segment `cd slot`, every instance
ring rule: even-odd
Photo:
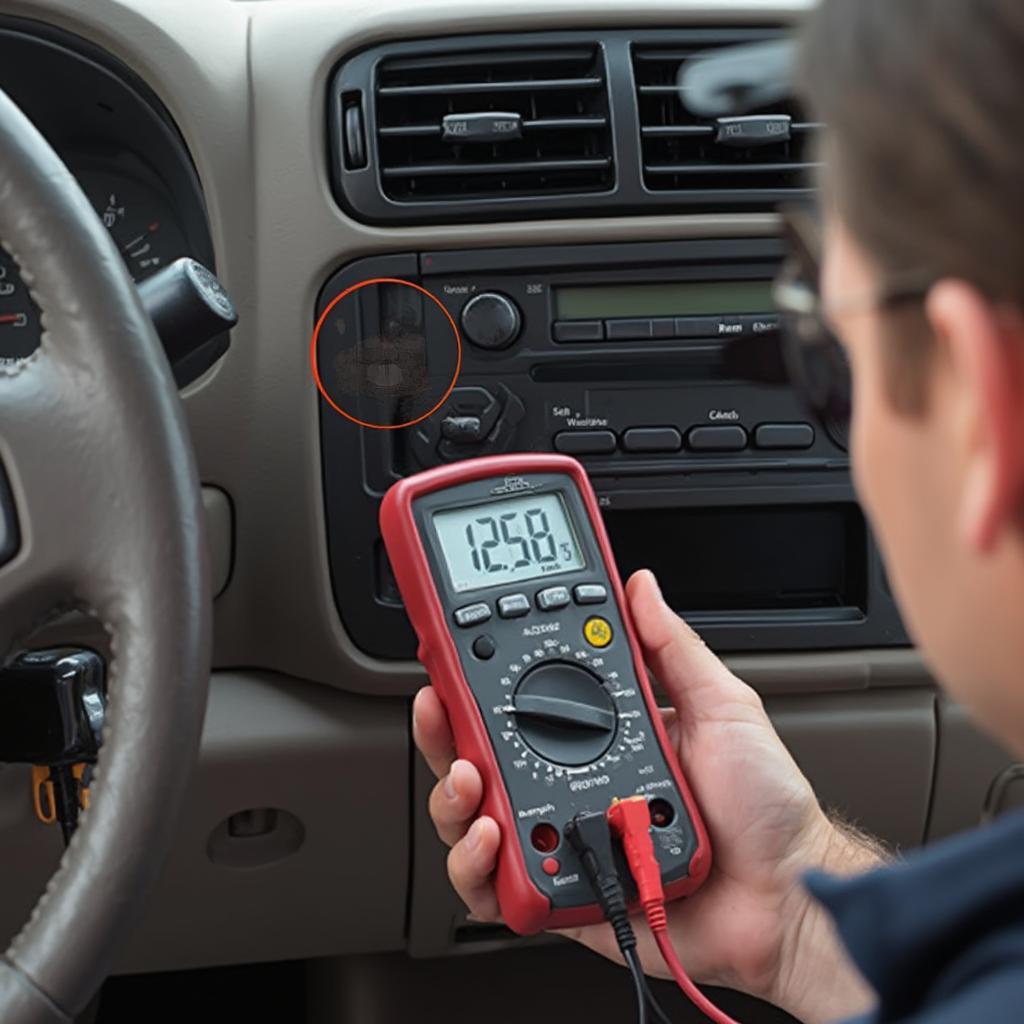
[[[699,347],[689,347],[684,351],[673,351],[671,360],[665,359],[665,352],[645,353],[632,350],[628,355],[597,360],[592,358],[585,361],[565,360],[538,362],[531,367],[530,376],[536,383],[596,383],[605,382],[676,381],[693,383],[699,381],[723,381],[731,378],[724,365],[721,344],[710,343]]]

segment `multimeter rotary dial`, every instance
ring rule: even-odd
[[[512,748],[511,767],[550,784],[613,771],[620,763],[644,757],[648,739],[644,728],[637,729],[639,695],[634,686],[621,684],[618,671],[605,671],[605,657],[552,640],[545,640],[542,645],[513,662],[500,684],[509,690],[509,699],[492,710],[505,721],[499,737]]]
[[[613,742],[616,731],[616,707],[601,679],[583,665],[557,660],[538,665],[526,674],[515,691],[512,706],[519,734],[528,747],[550,763],[574,767],[596,762]]]

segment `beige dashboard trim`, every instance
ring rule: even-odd
[[[326,79],[343,54],[382,40],[497,30],[783,22],[795,19],[811,5],[803,0],[729,3],[686,0],[520,0],[481,5],[477,0],[264,0],[255,3],[220,0],[0,0],[0,12],[46,20],[103,45],[144,77],[168,106],[192,151],[206,196],[218,266],[242,317],[221,367],[188,390],[185,401],[203,478],[227,493],[234,508],[235,547],[231,581],[216,604],[215,666],[254,666],[365,693],[406,694],[423,680],[418,665],[370,659],[354,647],[339,622],[328,579],[316,401],[305,358],[317,291],[332,270],[366,253],[437,248],[771,234],[776,225],[772,216],[598,218],[421,228],[375,228],[352,221],[335,203],[328,187],[325,129]],[[925,673],[913,651],[734,659],[739,670],[771,689],[855,688],[895,677],[919,680]]]

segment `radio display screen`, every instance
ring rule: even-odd
[[[556,316],[560,320],[599,319],[627,317],[684,316],[707,316],[770,312],[773,308],[771,281],[698,282],[560,287],[555,289]]]
[[[433,517],[433,523],[454,591],[459,593],[484,587],[520,582],[583,568],[584,559],[562,498],[557,494],[547,493],[438,512]]]

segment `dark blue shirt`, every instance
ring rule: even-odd
[[[828,908],[853,959],[878,996],[877,1008],[856,1024],[997,1024],[1024,1021],[1024,812],[1017,812],[987,826],[911,853],[905,860],[852,879],[838,879],[816,872],[807,877],[808,888]]]

